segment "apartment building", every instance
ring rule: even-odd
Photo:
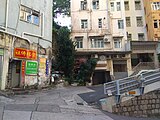
[[[96,0],[71,0],[71,39],[77,43],[77,60],[83,59],[87,59],[91,57],[97,58],[98,62],[94,73],[92,79],[92,84],[98,84],[106,82],[110,80],[110,76],[114,76],[116,78],[120,78],[128,75],[131,71],[130,45],[128,41],[127,42],[125,16],[124,1],[122,0],[102,0],[104,1]]]
[[[127,39],[131,41],[132,54],[131,55],[132,67],[134,72],[141,69],[153,69],[156,67],[158,67],[157,55],[156,51],[157,47],[157,42],[149,41],[152,39],[148,39],[147,32],[146,21],[145,16],[145,12],[144,5],[146,2],[147,1],[143,2],[143,0],[124,0],[125,15],[126,23]]]
[[[144,4],[145,15],[146,23],[147,32],[148,38],[149,40],[156,41],[160,40],[160,15],[159,17],[160,13],[160,0],[143,0]]]
[[[127,32],[127,36],[128,40],[135,41],[146,41],[148,40],[147,36],[146,25],[144,14],[145,16],[144,9],[143,0],[126,0],[124,1],[125,11],[126,27]]]
[[[51,57],[52,45],[52,0],[1,0],[0,5],[0,16],[1,14],[0,21],[0,89],[25,87],[32,85],[39,85],[43,86],[43,85],[47,84],[50,76]]]

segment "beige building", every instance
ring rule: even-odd
[[[102,0],[104,1],[96,0],[71,0],[71,32],[72,32],[71,36],[74,41],[76,41],[77,45],[77,59],[87,59],[91,57],[93,57],[98,58],[98,62],[94,73],[92,79],[92,84],[98,84],[103,83],[110,80],[111,79],[110,75],[115,77],[116,78],[121,78],[127,76],[131,73],[131,67],[130,48],[130,44],[127,40],[126,29],[124,2],[123,0]]]
[[[160,0],[142,0],[144,1],[145,17],[146,21],[146,25],[148,37],[149,40],[155,41],[160,40],[160,16],[159,18],[160,12]]]

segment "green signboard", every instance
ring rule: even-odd
[[[2,49],[0,49],[0,54],[1,56],[4,55],[4,50]]]
[[[36,75],[38,71],[38,63],[35,61],[27,61],[26,64],[26,75]]]

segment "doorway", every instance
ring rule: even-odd
[[[110,72],[111,71],[103,71],[97,70],[99,71],[95,71],[92,78],[92,84],[94,85],[103,84],[107,82],[110,82],[111,81]]]
[[[13,88],[19,88],[20,86],[20,80],[21,74],[20,76],[21,70],[21,60],[14,60],[10,62],[9,65],[9,70],[8,74],[10,83],[10,87]]]

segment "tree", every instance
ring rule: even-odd
[[[79,84],[82,85],[86,85],[86,82],[90,82],[90,78],[92,75],[95,69],[97,63],[97,59],[93,58],[88,59],[86,62],[85,62],[80,65],[80,68],[77,75],[76,74],[76,78]]]
[[[54,70],[61,71],[64,73],[65,78],[67,78],[68,82],[71,83],[73,74],[74,63],[75,53],[75,48],[74,44],[70,39],[70,30],[66,27],[61,27],[57,32],[57,36],[55,40],[56,40],[55,53],[55,63],[53,63]]]
[[[70,15],[70,0],[53,0],[53,17],[54,17],[58,14]]]

